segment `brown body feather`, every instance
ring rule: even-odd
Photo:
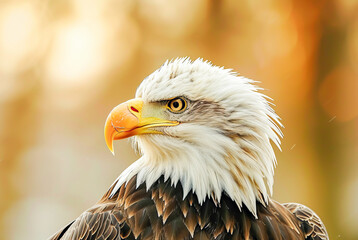
[[[147,239],[169,240],[182,239],[206,240],[213,239],[222,240],[227,239],[240,240],[252,239],[273,240],[294,239],[301,240],[305,239],[314,240],[327,240],[328,238],[325,228],[321,221],[310,209],[298,204],[286,204],[282,205],[274,201],[270,201],[266,207],[257,201],[257,219],[244,205],[241,209],[224,193],[219,203],[210,198],[200,205],[194,192],[190,192],[183,200],[183,191],[180,183],[172,187],[170,180],[166,181],[162,177],[152,185],[148,191],[143,183],[136,189],[136,177],[133,177],[126,185],[122,185],[115,194],[111,197],[112,187],[95,206],[85,212],[78,218],[52,237],[51,240],[79,240],[136,239],[140,240]]]

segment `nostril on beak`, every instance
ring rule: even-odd
[[[138,113],[139,112],[135,107],[131,106],[130,109],[133,111]]]

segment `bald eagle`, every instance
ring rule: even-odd
[[[99,202],[49,239],[73,240],[86,239],[156,239],[160,240],[189,239],[231,239],[235,240],[248,239],[295,239],[328,240],[328,235],[324,225],[318,216],[308,207],[295,203],[281,204],[271,199],[276,158],[271,143],[279,147],[281,135],[279,118],[271,107],[267,97],[260,92],[254,81],[238,75],[230,70],[215,66],[200,59],[193,61],[187,58],[180,58],[165,63],[157,70],[146,78],[137,89],[136,98],[119,105],[112,110],[105,123],[105,139],[108,147],[113,153],[113,140],[131,137],[142,156],[124,171],[115,181]]]

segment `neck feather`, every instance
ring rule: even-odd
[[[176,186],[179,180],[183,187],[183,199],[192,190],[197,196],[199,203],[202,204],[207,197],[219,202],[224,191],[240,208],[244,205],[256,216],[256,200],[260,201],[263,205],[267,204],[269,197],[272,193],[273,178],[275,161],[275,156],[268,138],[258,137],[238,137],[234,138],[226,136],[218,132],[206,128],[205,135],[201,132],[200,138],[192,142],[188,142],[168,136],[158,135],[146,135],[138,137],[136,140],[143,154],[143,156],[126,169],[118,178],[115,186],[112,191],[112,196],[117,191],[121,185],[127,183],[133,176],[137,175],[137,186],[145,182],[147,189],[163,175],[165,180],[170,180],[173,186]]]

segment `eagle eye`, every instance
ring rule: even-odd
[[[168,100],[167,107],[171,112],[175,113],[179,113],[183,112],[186,108],[187,107],[187,103],[185,99],[178,97],[179,98],[175,98],[169,101]]]

